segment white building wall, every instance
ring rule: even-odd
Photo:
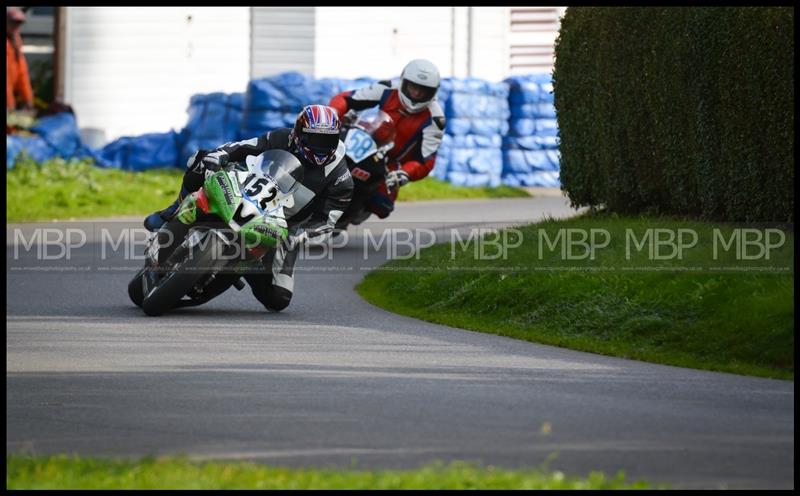
[[[252,7],[252,43],[251,76],[254,79],[273,75],[288,71],[297,71],[309,75],[314,75],[315,45],[315,7]]]
[[[494,82],[500,81],[509,75],[508,67],[509,51],[508,40],[509,12],[508,7],[470,7],[472,13],[471,20],[471,76],[488,80]]]
[[[498,81],[508,76],[508,7],[317,7],[315,77],[334,76],[352,78],[366,75],[378,78],[398,76],[407,62],[415,58],[427,58],[438,66],[443,77],[466,77],[471,67],[472,76]]]
[[[74,107],[80,128],[102,129],[106,142],[123,136],[182,129],[187,120],[187,109],[190,97],[196,93],[244,91],[249,80],[250,64],[250,7],[67,7],[66,11],[64,100]]]
[[[548,6],[550,7],[510,7],[510,21],[508,38],[510,50],[510,74],[525,74],[535,72],[552,72],[554,61],[554,55],[555,41],[558,35],[561,19],[566,11],[566,7]]]
[[[101,129],[107,142],[122,136],[181,129],[186,124],[189,98],[196,93],[245,91],[249,80],[294,69],[316,77],[361,77],[389,78],[398,76],[406,63],[415,58],[427,58],[437,64],[443,77],[476,77],[498,82],[513,73],[530,72],[532,63],[546,65],[553,52],[538,54],[551,48],[559,27],[549,8],[515,8],[514,22],[534,20],[534,33],[512,28],[511,7],[294,7],[65,7],[64,98],[77,112],[79,127]],[[536,53],[528,53],[530,44],[535,46]]]
[[[443,77],[450,76],[452,72],[452,44],[453,34],[452,25],[453,7],[317,7],[315,48],[316,54],[314,76],[319,77],[331,77],[354,78],[365,76],[377,78],[390,78],[399,76],[406,63],[415,58],[427,58],[438,66]]]
[[[463,78],[468,75],[469,47],[468,26],[469,16],[469,7],[452,7],[452,44],[451,77]]]

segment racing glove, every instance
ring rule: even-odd
[[[354,109],[350,109],[342,116],[341,121],[342,126],[349,126],[356,122],[358,117],[358,113]]]
[[[187,160],[187,166],[190,171],[200,174],[206,171],[216,172],[227,165],[228,161],[228,153],[221,150],[210,151],[200,149]]]
[[[409,176],[403,169],[399,169],[394,171],[389,172],[386,177],[386,184],[387,190],[391,191],[395,189],[395,188],[399,188],[410,182]]]

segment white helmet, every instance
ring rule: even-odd
[[[401,103],[406,110],[411,113],[417,113],[425,109],[433,100],[437,92],[440,85],[440,77],[438,69],[432,62],[422,59],[416,59],[408,63],[403,70],[401,76],[399,96]],[[412,97],[411,92],[413,91],[417,93],[417,98]]]

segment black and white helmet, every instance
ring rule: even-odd
[[[440,85],[440,77],[438,69],[432,62],[424,59],[415,59],[408,63],[403,70],[401,76],[399,96],[401,103],[407,112],[413,113],[417,113],[428,107],[435,97]]]

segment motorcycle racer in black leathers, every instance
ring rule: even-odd
[[[332,232],[339,218],[346,209],[352,196],[353,182],[345,160],[345,145],[339,140],[340,122],[335,110],[324,105],[308,105],[300,112],[293,128],[279,128],[248,140],[227,143],[212,151],[200,150],[189,158],[178,198],[172,205],[147,217],[143,223],[148,230],[155,231],[165,224],[179,244],[189,229],[174,217],[183,198],[202,187],[206,172],[219,170],[231,162],[243,161],[249,156],[256,156],[267,150],[280,149],[290,152],[300,161],[304,169],[299,188],[294,194],[294,204],[285,211],[290,234],[284,241],[268,251],[262,259],[263,272],[247,273],[243,276],[250,286],[255,297],[269,310],[280,311],[289,306],[294,290],[294,268],[300,247],[311,239],[321,240]],[[228,289],[240,277],[234,273],[220,276],[206,292],[215,296]],[[159,260],[166,259],[169,253],[159,254]]]

